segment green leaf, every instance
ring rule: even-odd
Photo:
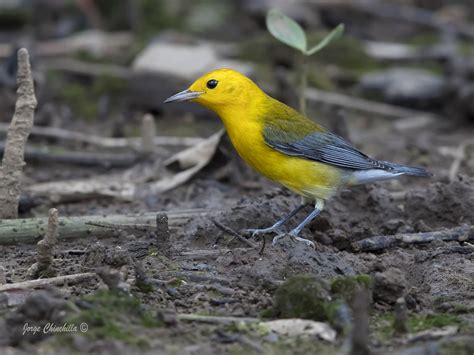
[[[328,35],[315,46],[309,50],[304,52],[307,56],[311,55],[319,51],[329,44],[332,41],[340,37],[344,30],[344,24],[339,24],[336,28],[331,31]]]
[[[279,10],[275,9],[271,9],[268,13],[266,17],[266,24],[267,28],[272,35],[280,41],[284,43],[305,53],[307,48],[307,43],[306,36],[304,31],[299,24]]]

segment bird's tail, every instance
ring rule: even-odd
[[[407,166],[389,162],[385,161],[379,161],[381,164],[387,167],[392,171],[396,173],[400,173],[402,174],[423,177],[429,177],[434,175],[428,171],[424,168],[420,167]]]

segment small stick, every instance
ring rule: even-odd
[[[13,218],[18,218],[18,209],[20,194],[20,185],[22,170],[24,163],[24,152],[26,143],[31,130],[33,126],[34,117],[34,113],[37,103],[34,91],[34,85],[30,67],[28,51],[24,48],[18,50],[18,62],[17,81],[18,85],[17,98],[15,109],[11,124],[9,127],[2,162],[0,169],[0,219]]]
[[[87,225],[117,230],[132,230],[144,232],[156,230],[156,226],[151,225],[147,224],[128,224],[114,223],[110,223],[98,221],[94,221],[92,222],[86,222],[85,224]]]
[[[454,159],[450,167],[449,172],[449,181],[452,181],[451,182],[455,180],[461,166],[462,161],[466,158],[466,149],[469,144],[474,144],[474,140],[470,140],[472,141],[466,141],[460,144],[456,149],[454,155]]]
[[[394,315],[394,320],[393,327],[396,335],[400,335],[405,334],[408,332],[407,320],[408,320],[407,309],[406,302],[404,297],[399,297],[401,298],[398,298],[395,304]]]
[[[177,316],[178,320],[187,321],[193,321],[207,323],[222,324],[241,323],[239,322],[249,323],[260,322],[261,320],[257,318],[246,317],[218,316],[212,316],[193,314],[178,314]]]
[[[353,317],[353,323],[351,343],[351,355],[366,355],[371,354],[368,344],[369,340],[369,293],[367,289],[363,288],[356,292],[354,299],[351,305]]]
[[[50,278],[39,279],[20,282],[10,284],[6,284],[0,285],[0,292],[1,292],[19,289],[28,289],[43,288],[47,286],[57,286],[65,284],[71,285],[75,284],[97,277],[97,273],[81,273],[79,274],[67,275]]]
[[[6,280],[5,269],[1,264],[0,266],[0,285],[6,284]]]
[[[151,114],[146,114],[143,118],[141,128],[142,140],[142,144],[141,151],[146,155],[150,155],[154,152],[155,148],[154,143],[154,139],[156,135],[156,126],[154,118]]]
[[[266,240],[264,236],[263,235],[262,241],[262,245],[260,249],[259,254],[260,256],[263,255],[264,250],[266,246]]]
[[[223,231],[237,238],[242,242],[246,244],[250,247],[252,248],[256,248],[255,244],[249,240],[245,238],[234,230],[227,226],[226,226],[214,219],[210,219],[215,225],[217,227]]]
[[[58,210],[52,207],[49,212],[47,231],[45,237],[37,243],[38,249],[37,258],[37,262],[32,265],[28,271],[29,274],[34,278],[36,278],[43,273],[51,276],[55,274],[55,271],[52,266],[54,250],[55,245],[57,244],[58,230]]]
[[[474,226],[466,225],[467,224],[458,227],[430,232],[403,234],[399,234],[386,236],[384,235],[371,237],[351,243],[352,248],[356,251],[377,251],[401,245],[428,243],[436,240],[447,241],[458,241],[465,242],[469,240],[474,240]]]

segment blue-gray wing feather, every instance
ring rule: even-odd
[[[337,166],[343,168],[357,170],[377,169],[392,170],[392,167],[369,157],[354,147],[348,142],[342,138],[329,132],[313,132],[301,137],[295,135],[275,125],[269,124],[264,129],[263,133],[266,144],[278,151],[291,156],[296,156]]]

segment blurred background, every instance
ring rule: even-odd
[[[222,67],[230,67],[251,76],[263,89],[297,109],[301,58],[299,53],[272,37],[266,27],[265,18],[270,9],[277,8],[298,22],[307,32],[309,45],[315,44],[340,23],[345,24],[345,34],[308,59],[308,103],[310,116],[377,158],[432,167],[438,178],[452,179],[457,172],[473,173],[472,144],[464,144],[473,134],[474,100],[474,5],[471,0],[391,0],[330,1],[212,0],[189,1],[139,0],[135,1],[91,0],[1,0],[0,5],[0,105],[3,136],[14,109],[16,82],[16,49],[26,46],[30,51],[38,101],[35,126],[107,137],[124,138],[139,137],[144,114],[152,113],[158,137],[208,137],[222,126],[212,113],[190,103],[162,105],[164,98],[184,89],[204,72]],[[27,183],[82,177],[123,168],[120,163],[106,162],[92,171],[67,158],[53,156],[68,146],[81,151],[98,151],[97,145],[70,139],[60,140],[48,130],[43,134],[33,134],[29,143]],[[261,180],[236,159],[225,138],[219,149],[233,165],[219,172],[217,180],[227,189],[235,179],[234,168],[243,173],[246,186]],[[164,158],[179,149],[178,144],[164,147],[156,153]],[[462,143],[463,158],[455,172],[450,167]],[[154,209],[163,202],[160,198],[150,205]],[[217,158],[220,169],[225,164]],[[395,181],[389,187],[399,187]]]

